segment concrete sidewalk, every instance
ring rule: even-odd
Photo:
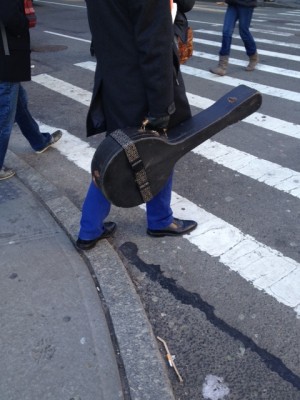
[[[1,312],[0,351],[0,400],[130,400],[174,400],[167,374],[166,363],[159,351],[158,345],[139,298],[120,259],[107,240],[100,241],[95,249],[80,255],[73,245],[79,227],[80,211],[51,184],[9,150],[6,160],[8,166],[13,166],[17,173],[15,177],[0,182],[0,274]]]

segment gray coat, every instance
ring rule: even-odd
[[[148,114],[155,117],[170,115],[170,127],[190,117],[191,114],[174,47],[173,30],[169,1],[153,0],[86,0],[90,27],[92,35],[94,51],[97,60],[93,96],[87,119],[87,132],[88,136],[105,131],[110,132],[116,129],[131,126],[139,126]]]

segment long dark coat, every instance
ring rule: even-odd
[[[155,117],[171,114],[169,126],[173,126],[186,119],[191,115],[182,78],[179,69],[178,59],[175,53],[174,36],[170,8],[170,2],[165,0],[86,0],[88,12],[88,16],[97,64],[92,101],[87,120],[87,132],[88,136],[105,131],[110,132],[116,129],[131,126],[140,126],[143,120],[148,114]]]
[[[6,36],[10,55],[5,55],[4,49],[3,38],[0,31],[0,81],[16,82],[27,81],[31,79],[30,58],[30,45],[29,26],[28,21],[25,15],[23,0],[0,0],[0,20],[4,26]]]

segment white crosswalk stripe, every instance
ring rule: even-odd
[[[300,125],[283,120],[263,114],[256,112],[251,115],[242,121],[276,133],[281,134],[295,138],[300,140]],[[214,101],[191,93],[187,93],[190,105],[194,106],[201,109],[205,109],[212,105]]]
[[[257,38],[254,40],[258,43],[270,44],[273,45],[280,46],[288,48],[292,48],[299,49],[300,47],[300,45],[296,43],[282,42],[273,40]],[[196,29],[194,32],[204,33],[209,35],[220,36],[222,35],[222,33],[217,31],[213,31],[200,29]],[[239,35],[234,34],[232,37],[235,38],[239,38]]]
[[[256,70],[264,71],[270,73],[277,74],[283,76],[299,79],[300,79],[300,71],[291,70],[283,68],[279,68],[274,66],[262,64],[263,63],[259,63],[256,67]],[[198,57],[203,59],[207,59],[217,61],[220,57],[217,55],[204,52],[194,51],[193,53],[193,57]],[[247,60],[241,60],[231,57],[230,58],[230,64],[242,66],[246,66],[247,64]]]
[[[228,76],[224,76],[220,77],[211,73],[208,71],[203,70],[185,65],[181,67],[183,73],[196,77],[212,81],[217,81],[222,84],[235,87],[239,85],[247,85],[259,91],[263,94],[275,97],[282,99],[283,98],[290,101],[299,102],[300,94],[296,92],[279,88],[272,87],[240,79],[234,78]]]
[[[299,62],[300,60],[300,56],[286,53],[279,52],[275,52],[267,50],[259,49],[259,54],[261,55],[279,58],[280,59],[284,59],[284,60],[288,59],[292,61],[296,61]],[[194,43],[196,43],[208,45],[213,46],[219,48],[220,46],[220,42],[212,41],[211,40],[194,38]],[[243,46],[236,45],[232,44],[231,47],[232,50],[240,51],[244,53],[245,53],[245,50]]]

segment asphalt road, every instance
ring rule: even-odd
[[[118,223],[118,231],[111,242],[120,255],[143,302],[155,334],[166,340],[185,383],[180,384],[170,368],[170,377],[177,400],[225,399],[236,400],[300,400],[300,360],[299,356],[300,330],[300,124],[300,63],[300,11],[281,8],[257,8],[251,26],[259,48],[260,64],[256,71],[250,73],[243,70],[247,59],[237,31],[233,43],[230,66],[226,77],[217,77],[207,71],[215,64],[220,44],[224,8],[211,3],[197,2],[196,8],[188,16],[194,31],[194,56],[182,69],[192,110],[195,115],[238,84],[246,84],[261,91],[263,95],[263,106],[250,118],[224,130],[180,160],[175,167],[173,206],[175,216],[198,219],[200,227],[195,234],[180,238],[149,238],[146,234],[144,210],[140,207],[125,210],[112,207],[111,218]],[[44,125],[65,130],[63,138],[46,156],[33,154],[24,138],[16,132],[11,137],[10,148],[60,189],[77,207],[81,207],[90,179],[89,171],[91,155],[104,136],[100,135],[87,140],[85,136],[85,120],[93,83],[94,60],[89,53],[90,37],[84,0],[35,1],[39,24],[31,31],[33,82],[26,84],[33,115]]]

